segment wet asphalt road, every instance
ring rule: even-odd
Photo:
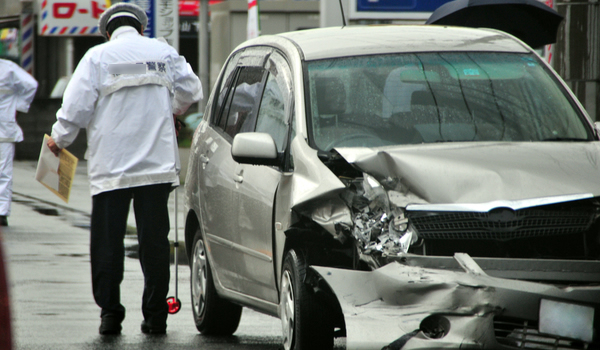
[[[33,180],[24,181],[24,177],[34,176],[17,168],[12,209],[8,227],[1,229],[8,266],[14,344],[16,350],[74,349],[145,349],[280,349],[281,327],[278,319],[245,309],[237,332],[232,337],[216,338],[203,336],[198,333],[193,323],[189,293],[189,268],[185,265],[179,265],[179,296],[183,305],[180,313],[169,316],[166,336],[148,336],[140,332],[143,278],[138,259],[131,257],[125,258],[125,274],[121,292],[122,302],[127,309],[127,316],[123,323],[123,331],[121,336],[99,336],[100,311],[92,298],[89,259],[89,217],[86,212],[86,199],[71,198],[69,207],[33,196],[31,186],[40,186],[40,196],[44,197],[49,191]],[[172,265],[171,292],[175,291],[174,265]],[[135,244],[135,239],[126,238],[126,247]],[[84,183],[82,192],[87,192],[87,184]],[[71,196],[78,195],[72,191]]]

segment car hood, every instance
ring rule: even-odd
[[[470,143],[436,144],[374,148],[336,148],[337,152],[347,161],[362,171],[374,177],[382,183],[394,183],[397,191],[403,194],[406,204],[417,203],[439,204],[444,203],[483,203],[500,200],[513,201],[535,198],[581,194],[600,196],[600,142],[569,142],[483,143]]]

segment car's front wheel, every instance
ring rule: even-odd
[[[304,282],[308,265],[301,251],[291,250],[287,253],[284,263],[282,273],[280,301],[280,316],[282,324],[283,338],[284,350],[333,349],[333,325],[328,313],[324,312],[315,295]]]
[[[191,290],[192,307],[196,328],[202,333],[208,335],[230,335],[234,333],[240,322],[242,307],[221,298],[217,295],[212,274],[207,256],[204,242],[200,230],[198,230],[193,241],[192,256],[190,260],[191,276],[190,282]]]

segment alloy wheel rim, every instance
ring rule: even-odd
[[[205,249],[202,241],[198,240],[194,248],[192,270],[192,298],[194,311],[199,318],[203,313],[205,305],[205,298],[207,279],[207,267]]]
[[[292,343],[294,335],[294,297],[292,279],[289,271],[285,270],[282,278],[281,305],[281,316],[284,350],[290,350],[292,347]]]

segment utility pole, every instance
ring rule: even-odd
[[[204,99],[200,101],[198,111],[203,113],[207,102],[206,101],[210,95],[209,68],[209,59],[210,55],[209,48],[209,27],[208,23],[209,19],[209,0],[200,0],[199,18],[200,22],[199,35],[199,76],[202,86],[204,94]]]
[[[600,2],[596,0],[557,0],[555,9],[566,18],[558,32],[557,41],[554,52],[554,68],[567,83],[586,109],[591,118],[595,121],[600,121]]]

